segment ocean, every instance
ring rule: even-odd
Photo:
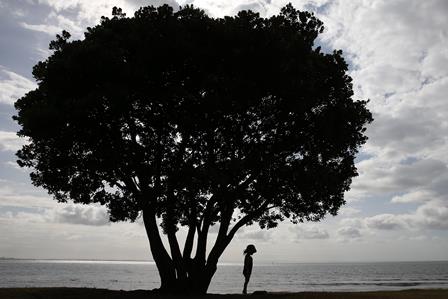
[[[255,263],[248,289],[249,293],[256,290],[297,292],[306,291],[353,291],[394,290],[422,288],[448,288],[448,261],[438,262],[395,262],[373,263],[287,263],[257,264],[255,259]],[[59,260],[0,260],[0,287],[77,287],[104,288],[118,290],[152,289],[159,287],[159,279],[156,266],[151,262],[117,261],[81,261]],[[209,289],[209,293],[240,293],[243,285],[242,264],[223,263],[219,265]]]

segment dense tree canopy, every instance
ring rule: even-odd
[[[18,151],[19,165],[33,168],[31,177],[34,184],[45,188],[60,202],[71,200],[78,203],[100,203],[108,207],[112,221],[135,220],[142,212],[152,251],[162,279],[162,288],[169,288],[180,281],[193,283],[201,293],[206,291],[219,257],[240,227],[257,222],[263,228],[270,228],[286,218],[296,222],[321,220],[327,213],[335,215],[344,201],[344,195],[356,173],[354,158],[360,145],[366,141],[365,126],[372,118],[365,101],[353,101],[352,82],[340,50],[325,55],[314,43],[324,26],[312,13],[297,11],[289,4],[277,15],[265,19],[250,11],[242,11],[235,17],[213,18],[188,5],[176,12],[166,5],[158,8],[144,6],[128,19],[120,9],[114,9],[113,18],[102,18],[101,24],[88,29],[83,40],[69,41],[70,36],[66,31],[49,45],[54,53],[46,60],[37,64],[32,72],[39,86],[15,103],[18,114],[15,118],[21,126],[19,135],[29,137],[30,143]],[[215,244],[206,258],[208,228],[216,223],[220,227]],[[180,226],[188,226],[188,235],[182,253],[175,233]],[[162,219],[161,226],[169,241],[170,253],[162,246],[156,218]],[[192,258],[193,244],[197,250]]]

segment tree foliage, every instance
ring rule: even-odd
[[[32,168],[32,183],[43,187],[60,202],[99,203],[108,207],[112,221],[135,220],[141,212],[162,220],[161,225],[170,242],[171,255],[164,260],[174,263],[176,279],[193,276],[187,261],[197,261],[197,267],[215,264],[239,227],[257,222],[262,228],[272,228],[287,217],[294,222],[321,220],[327,213],[335,215],[344,201],[344,195],[356,173],[354,158],[360,146],[366,141],[365,125],[373,120],[365,101],[354,101],[351,81],[341,50],[323,54],[314,42],[324,28],[322,22],[309,12],[297,11],[289,4],[277,15],[265,19],[250,11],[241,11],[235,17],[211,18],[201,10],[187,6],[176,12],[166,5],[159,7],[142,7],[130,18],[115,7],[112,18],[102,18],[101,24],[88,29],[83,40],[68,41],[70,36],[66,31],[49,45],[54,52],[47,60],[37,63],[32,72],[39,86],[15,103],[18,114],[15,118],[21,127],[19,135],[29,137],[30,143],[17,152],[19,165]],[[204,257],[208,228],[215,223],[221,227],[209,257]],[[180,225],[190,228],[182,255],[175,234]],[[158,232],[148,232],[153,254]],[[194,259],[190,259],[195,236],[198,243]],[[147,230],[157,229],[147,225]]]

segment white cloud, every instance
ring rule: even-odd
[[[365,221],[367,227],[375,229],[384,230],[391,230],[395,229],[402,228],[404,227],[404,223],[400,220],[400,217],[392,214],[382,214],[378,215],[374,215],[376,216],[366,218]]]
[[[301,225],[296,227],[290,228],[290,232],[295,233],[297,239],[328,239],[330,236],[327,230],[320,228],[315,225],[311,225],[309,224],[307,225],[303,224]]]
[[[124,12],[131,16],[135,10],[142,6],[149,6],[147,5],[159,6],[163,4],[168,4],[176,9],[179,5],[176,1],[172,0],[116,0],[112,1],[108,0],[97,0],[93,1],[89,0],[66,0],[62,1],[56,0],[40,0],[41,3],[50,6],[54,11],[47,17],[47,25],[49,22],[53,25],[66,30],[71,31],[78,38],[82,37],[82,33],[87,26],[92,26],[98,23],[101,16],[111,16],[112,8],[115,6],[122,8]],[[75,16],[69,18],[64,15],[68,12],[72,13],[76,12]]]
[[[338,214],[341,216],[345,217],[349,217],[357,215],[361,212],[361,210],[354,208],[346,206],[345,206],[341,208]]]
[[[16,132],[14,132],[0,131],[0,151],[12,151],[14,152],[18,150],[26,143],[26,139],[21,137],[17,136]]]
[[[259,230],[255,231],[246,232],[241,236],[238,238],[242,239],[246,239],[260,241],[264,241],[262,242],[269,241],[271,238],[271,231]]]
[[[8,161],[3,164],[7,167],[20,171],[24,173],[28,173],[28,169],[20,167],[15,161]]]
[[[432,159],[423,159],[411,164],[401,164],[397,161],[388,161],[387,158],[379,157],[378,158],[360,162],[359,167],[360,172],[362,171],[366,178],[375,180],[368,185],[373,186],[372,190],[381,191],[381,190],[390,191],[396,191],[409,190],[409,188],[423,187],[427,187],[436,179],[447,172],[448,169],[444,161]]]
[[[33,188],[30,182],[20,182],[8,180],[0,180],[0,208],[10,206],[14,207],[33,208],[54,208],[57,204],[57,202],[53,200],[47,195],[37,188]]]
[[[405,214],[400,216],[405,221],[412,227],[422,229],[427,229],[448,230],[448,206],[447,201],[434,200],[424,204],[420,206],[414,214]]]
[[[21,211],[16,213],[13,213],[9,211],[0,215],[0,220],[6,222],[14,222],[23,224],[26,223],[43,223],[47,221],[42,213],[33,213]]]
[[[70,203],[59,203],[39,190],[30,187],[30,184],[20,183],[3,180],[0,183],[0,214],[4,211],[14,210],[19,212],[14,214],[14,219],[21,221],[30,220],[51,223],[58,223],[79,224],[92,225],[96,226],[109,224],[109,216],[106,207],[94,204],[90,205],[85,205]],[[33,212],[29,212],[30,208]],[[4,217],[8,216],[5,213]]]
[[[26,93],[31,90],[35,89],[37,86],[34,82],[0,65],[0,103],[12,104]]]
[[[15,152],[20,149],[23,145],[27,143],[26,139],[21,137],[17,136],[16,132],[14,132],[0,131],[0,151],[10,151]]]
[[[26,29],[45,33],[49,34],[53,36],[57,34],[62,32],[62,30],[59,26],[43,24],[37,24],[39,25],[24,23],[26,22],[22,22],[21,25]]]
[[[348,193],[348,198],[371,198],[393,194],[392,203],[423,203],[415,212],[403,213],[393,216],[385,214],[372,217],[365,224],[373,228],[403,228],[405,219],[420,229],[445,227],[445,223],[441,217],[448,200],[445,195],[448,183],[448,100],[448,35],[444,28],[448,28],[448,6],[446,1],[332,1],[320,16],[324,20],[327,30],[322,40],[334,48],[342,48],[350,59],[356,98],[371,99],[369,106],[373,111],[375,120],[367,131],[369,139],[363,151],[371,157],[357,164],[360,176],[354,180],[352,191]],[[438,210],[432,207],[436,198]],[[412,156],[413,162],[406,163]]]
[[[360,228],[364,227],[364,219],[362,218],[345,218],[341,220],[340,219],[339,223],[341,226],[350,227],[355,227]]]
[[[383,230],[392,231],[394,230],[428,232],[428,230],[448,230],[448,207],[447,200],[439,199],[432,199],[419,206],[415,212],[407,213],[399,213],[395,214],[385,213],[363,218],[345,218],[340,221],[339,224],[341,226],[339,234],[350,233],[350,231],[356,231],[361,232],[361,230]]]
[[[422,75],[428,78],[437,79],[442,78],[448,76],[448,52],[447,48],[443,48],[443,44],[436,44],[434,45],[429,45],[427,52],[427,54],[424,58],[422,62]],[[446,36],[444,37],[441,38],[446,38]]]
[[[100,226],[109,224],[109,216],[105,207],[101,206],[91,205],[63,204],[60,204],[56,209],[52,210],[48,216],[51,221],[63,223],[78,224]]]
[[[402,203],[425,202],[430,200],[434,198],[434,194],[435,193],[424,190],[418,190],[411,192],[403,194],[404,195],[394,196],[391,201],[391,202],[396,203]]]
[[[344,227],[342,227],[337,230],[338,235],[339,235],[345,239],[358,239],[362,237],[360,230],[354,227],[346,226]]]

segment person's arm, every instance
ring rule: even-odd
[[[250,256],[246,255],[244,261],[243,275],[244,274],[246,274],[250,272],[249,267],[249,257]]]
[[[253,260],[251,256],[248,256],[248,272],[251,273],[252,271],[253,264]]]

